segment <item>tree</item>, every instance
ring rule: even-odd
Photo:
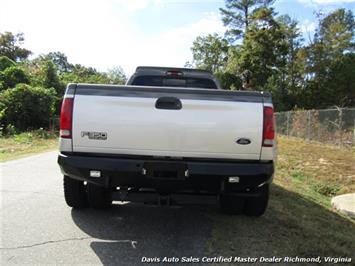
[[[127,78],[122,68],[123,67],[115,67],[110,69],[109,69],[107,73],[108,79],[109,79],[109,83],[114,84],[124,85],[127,79]]]
[[[285,35],[277,21],[275,19],[273,9],[265,7],[254,12],[253,17],[253,21],[249,26],[242,44],[234,49],[229,61],[227,69],[232,73],[239,75],[243,75],[247,78],[245,83],[245,87],[249,87],[255,90],[263,90],[268,78],[277,72],[279,68],[285,66],[285,61],[284,57],[287,52],[286,46],[284,41]],[[244,74],[248,72],[248,76]]]
[[[337,56],[341,56],[345,52],[354,52],[355,47],[354,42],[354,33],[355,25],[354,18],[353,14],[351,10],[346,11],[346,10],[342,8],[336,10],[325,17],[320,19],[319,23],[319,27],[316,32],[315,38],[317,42],[323,42],[324,46],[331,49],[327,51],[328,55],[333,57]]]
[[[17,64],[12,60],[5,56],[0,56],[0,91],[10,88],[14,88],[17,84],[22,83],[28,84],[30,81],[30,79],[28,75],[22,67]]]
[[[99,72],[94,68],[85,66],[78,64],[73,65],[68,60],[66,55],[60,52],[51,52],[47,54],[43,54],[31,60],[27,59],[28,55],[32,52],[20,46],[24,40],[22,33],[15,35],[9,32],[6,32],[0,35],[0,128],[6,131],[7,126],[15,126],[20,131],[39,128],[37,127],[47,127],[49,117],[54,113],[58,115],[60,111],[60,103],[64,93],[65,86],[69,83],[81,83],[124,84],[127,79],[121,67],[116,67],[111,69],[107,72]]]
[[[306,70],[308,81],[306,86],[307,98],[306,108],[325,108],[337,105],[350,104],[354,105],[353,96],[347,97],[350,95],[354,95],[355,85],[352,85],[343,80],[339,80],[339,77],[351,77],[354,73],[349,66],[353,65],[354,56],[353,58],[355,44],[354,43],[354,30],[355,26],[354,17],[350,10],[338,9],[325,16],[319,15],[319,23],[315,33],[314,40],[309,46],[305,48],[307,53]],[[337,80],[338,84],[333,83]]]
[[[308,53],[308,71],[311,72],[316,73],[323,78],[328,74],[332,61],[338,57],[340,57],[346,52],[354,52],[354,29],[355,27],[353,14],[350,10],[346,11],[345,9],[338,9],[324,17],[320,14],[318,14],[319,20],[319,24],[316,30],[313,43],[312,43],[307,47]]]
[[[75,64],[71,72],[65,72],[60,75],[60,79],[64,84],[73,83],[98,83],[109,84],[110,82],[108,75],[105,73],[98,72],[95,68],[90,67],[86,67],[79,64]]]
[[[193,63],[197,68],[212,71],[210,72],[215,72],[222,69],[225,65],[227,61],[228,49],[229,48],[227,40],[220,37],[216,34],[210,34],[204,37],[198,36],[195,40],[191,49],[193,54]]]
[[[215,74],[215,75],[219,82],[222,88],[228,90],[237,90],[242,88],[242,82],[241,78],[227,71],[217,71]]]
[[[272,4],[274,0],[225,0],[225,4],[226,8],[220,8],[220,12],[221,12],[224,25],[228,27],[227,36],[231,37],[231,40],[234,41],[244,37],[249,28],[249,26],[254,19],[254,15],[256,11],[263,7],[266,7]]]
[[[45,60],[40,73],[40,77],[42,82],[42,86],[45,88],[52,88],[56,89],[57,93],[62,93],[63,91],[63,87],[59,80],[57,72],[57,69],[54,63],[50,60]]]
[[[0,56],[0,71],[2,71],[9,67],[14,66],[17,64],[12,60],[5,56]]]
[[[333,92],[330,96],[330,100],[327,107],[334,105],[342,107],[349,106],[355,106],[355,77],[354,73],[355,67],[355,53],[346,53],[340,57],[335,60],[332,64],[328,78],[326,83],[329,88],[329,90]]]
[[[30,80],[28,76],[22,68],[17,66],[11,66],[2,71],[0,77],[0,83],[2,83],[2,85],[3,89],[12,88],[16,86],[17,84],[22,83],[28,84]]]
[[[16,63],[12,60],[5,56],[0,56],[0,91],[1,91],[7,88],[8,84],[7,86],[8,80],[7,75],[6,75],[2,72],[7,68],[11,67],[16,66]]]
[[[272,74],[268,79],[265,88],[273,93],[273,98],[276,109],[281,111],[292,109],[296,105],[298,100],[303,100],[298,96],[300,96],[304,82],[304,63],[301,51],[302,39],[299,29],[297,25],[297,21],[292,20],[288,15],[277,17],[277,22],[280,28],[282,38],[279,39],[279,44],[282,49],[281,51],[276,51],[280,57],[279,59],[281,63],[277,67],[275,66]]]
[[[226,9],[220,8],[224,24],[229,28],[227,34],[233,37],[233,41],[240,40],[226,45],[227,49],[215,49],[216,45],[212,45],[216,39],[216,34],[197,38],[192,48],[194,61],[194,65],[200,68],[214,70],[224,88],[239,89],[242,82],[244,89],[255,90],[266,90],[272,92],[276,110],[289,110],[296,107],[307,108],[326,108],[334,106],[355,106],[355,100],[355,58],[354,54],[355,46],[354,30],[355,26],[354,17],[351,10],[339,9],[325,15],[318,14],[319,23],[313,39],[309,45],[304,45],[297,22],[286,15],[278,16],[270,6],[274,1],[252,0],[226,0]],[[219,60],[214,60],[220,56]]]
[[[21,47],[22,43],[23,43],[24,39],[23,33],[19,33],[15,35],[14,35],[10,32],[3,32],[5,33],[0,33],[0,56],[5,56],[14,61],[20,61],[27,58],[31,53],[31,51]]]
[[[54,88],[59,95],[63,95],[65,86],[59,79],[58,71],[56,66],[50,58],[44,55],[40,55],[40,56],[30,61],[24,63],[26,70],[30,75],[31,79],[31,85],[40,87],[49,88]]]
[[[68,62],[67,56],[65,54],[58,51],[56,52],[51,52],[45,55],[42,55],[43,59],[51,61],[55,65],[56,69],[59,73],[68,72],[72,71],[73,70],[73,66],[72,64]]]

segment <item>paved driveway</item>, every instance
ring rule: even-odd
[[[1,164],[1,248],[1,265],[18,264],[75,264],[133,265],[140,264],[142,257],[178,257],[187,256],[201,257],[207,254],[206,250],[207,240],[211,232],[211,222],[207,216],[207,207],[160,207],[138,204],[115,204],[113,208],[103,211],[91,210],[75,211],[65,205],[62,189],[62,178],[56,160],[56,152],[49,152],[38,155]]]

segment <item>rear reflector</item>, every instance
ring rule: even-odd
[[[271,107],[265,106],[264,108],[264,112],[263,131],[263,147],[272,147],[274,142],[275,132],[274,119],[274,115],[273,108]]]
[[[72,136],[72,123],[73,103],[73,98],[64,98],[62,104],[61,108],[60,123],[60,137],[63,138],[71,138]]]

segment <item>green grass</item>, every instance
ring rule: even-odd
[[[19,158],[38,153],[55,149],[58,147],[58,142],[56,134],[51,134],[43,130],[37,130],[35,131],[27,132],[10,136],[4,136],[0,138],[0,161],[6,161]]]
[[[355,192],[355,154],[354,150],[347,149],[343,149],[318,143],[307,142],[303,140],[295,138],[289,138],[281,137],[278,141],[279,153],[277,165],[276,181],[282,186],[290,189],[295,188],[299,192],[304,189],[311,190],[324,196],[329,199],[330,196],[352,192]],[[292,183],[292,187],[288,186]]]
[[[271,193],[268,210],[262,217],[256,218],[241,216],[227,216],[219,213],[217,209],[210,214],[214,223],[209,249],[210,253],[215,255],[248,257],[273,256],[301,256],[305,257],[314,256],[351,257],[354,262],[355,238],[355,221],[335,211],[331,207],[330,201],[332,196],[345,193],[355,192],[355,158],[353,150],[347,150],[316,143],[310,143],[299,139],[282,137],[278,139],[279,155],[276,173],[271,189]]]

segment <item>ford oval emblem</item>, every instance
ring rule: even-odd
[[[247,145],[251,143],[251,140],[246,138],[241,138],[239,139],[235,142],[241,145]]]

